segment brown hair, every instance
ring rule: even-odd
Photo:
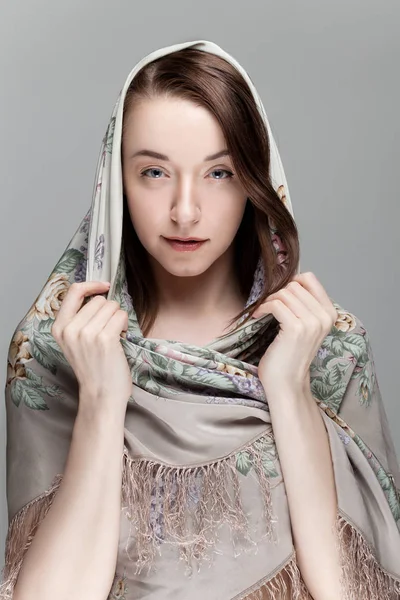
[[[238,278],[243,295],[249,296],[258,259],[262,256],[265,272],[266,287],[257,301],[242,311],[232,320],[231,324],[248,312],[250,318],[254,310],[270,295],[288,284],[296,272],[299,260],[299,242],[296,224],[272,185],[269,174],[270,148],[268,133],[248,85],[234,66],[216,55],[193,48],[187,48],[164,56],[146,65],[137,74],[126,92],[123,119],[137,101],[162,96],[177,97],[188,100],[208,109],[216,118],[221,128],[239,179],[248,195],[244,216],[235,238],[235,262]],[[124,193],[123,220],[123,240],[128,288],[139,323],[144,335],[150,330],[156,318],[158,307],[155,284],[145,248],[141,244],[131,222],[126,199]],[[286,250],[283,264],[278,264],[276,252],[271,240],[268,217],[272,218]]]

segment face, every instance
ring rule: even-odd
[[[123,180],[131,220],[140,241],[149,254],[150,261],[155,268],[161,267],[171,274],[180,277],[201,275],[217,261],[232,260],[232,243],[242,219],[246,203],[246,194],[236,175],[230,155],[221,155],[227,148],[221,128],[213,115],[204,108],[186,100],[162,97],[143,101],[133,106],[126,117],[122,148]],[[167,240],[177,238],[205,240],[193,250],[193,245],[179,245]]]

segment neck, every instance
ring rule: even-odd
[[[246,299],[241,293],[234,267],[233,250],[229,248],[226,253],[213,263],[209,269],[199,275],[187,277],[181,277],[173,275],[161,267],[159,263],[151,261],[154,272],[159,302],[159,315],[172,317],[178,315],[184,319],[194,319],[199,320],[221,314],[226,315],[230,318],[241,311],[244,307]]]

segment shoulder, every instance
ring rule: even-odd
[[[335,332],[345,334],[349,333],[358,334],[364,336],[367,334],[366,329],[360,317],[356,315],[338,303],[332,300],[332,303],[337,310],[338,316],[331,333],[335,334]],[[342,335],[341,338],[346,337]]]
[[[331,347],[337,356],[347,357],[352,359],[356,359],[357,363],[367,358],[366,353],[372,358],[371,353],[371,346],[369,333],[366,326],[359,316],[344,307],[333,300],[332,302],[337,311],[337,319],[330,332],[323,341],[322,347]]]
[[[311,364],[310,371],[311,386],[314,396],[331,407],[333,411],[337,413],[349,384],[353,387],[361,403],[368,404],[371,400],[376,378],[374,360],[368,331],[360,317],[331,299],[333,304],[337,311],[338,317],[330,332],[324,339]]]

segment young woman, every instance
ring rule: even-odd
[[[260,99],[246,71],[215,43],[196,40],[163,48],[142,59],[128,76],[113,111],[99,156],[92,205],[32,306],[15,330],[9,349],[6,394],[7,422],[7,491],[9,523],[1,599],[190,600],[288,599],[311,598],[316,600],[400,598],[400,472],[380,393],[368,334],[360,319],[331,300],[315,274],[299,272],[299,241],[283,167]]]

